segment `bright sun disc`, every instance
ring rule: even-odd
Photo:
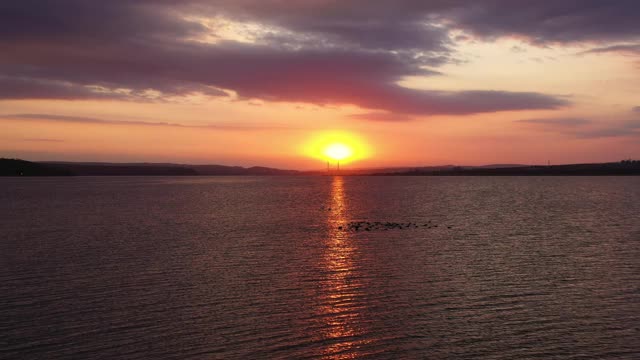
[[[355,134],[343,131],[326,131],[313,134],[301,147],[301,153],[324,162],[328,161],[332,163],[338,162],[342,165],[369,158],[372,154],[371,149],[362,138]]]
[[[353,154],[353,150],[348,146],[344,144],[340,143],[335,143],[327,146],[324,150],[324,154],[329,158],[334,160],[339,161],[349,158]]]

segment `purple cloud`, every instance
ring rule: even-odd
[[[417,1],[413,0],[381,0],[373,2],[368,0],[334,1],[326,0],[292,3],[275,0],[241,0],[232,2],[219,0],[206,3],[212,11],[241,20],[262,22],[301,32],[318,31],[325,34],[336,34],[346,39],[358,39],[361,46],[374,47],[385,44],[390,48],[434,48],[425,45],[447,46],[448,39],[429,28],[418,31],[405,32],[403,26],[386,26],[390,24],[407,24],[417,31],[419,24],[446,24],[448,28],[463,29],[478,36],[487,37],[516,36],[525,37],[537,43],[556,42],[601,41],[634,39],[640,36],[640,28],[636,25],[640,14],[640,4],[635,0],[604,1],[600,0],[557,1],[501,0],[478,0],[471,2],[464,0]],[[368,36],[357,36],[367,29],[372,29],[376,25],[380,31],[370,31]],[[421,42],[421,36],[431,39],[431,43]]]
[[[554,109],[569,105],[567,98],[547,94],[478,89],[463,91],[418,90],[401,87],[398,82],[408,76],[426,76],[438,74],[433,68],[453,60],[449,29],[435,22],[445,16],[460,22],[468,17],[459,12],[459,1],[413,2],[365,2],[358,0],[351,2],[316,1],[292,4],[270,1],[207,2],[131,1],[119,0],[98,2],[70,0],[62,3],[39,1],[10,2],[0,6],[0,52],[0,100],[39,98],[64,99],[110,98],[148,101],[147,92],[152,91],[163,98],[200,92],[211,96],[227,96],[226,90],[233,91],[242,99],[323,104],[350,104],[366,109],[407,115],[466,114],[521,110]],[[253,43],[221,42],[209,44],[190,41],[208,31],[204,26],[183,16],[190,14],[220,16],[239,21],[252,21],[286,30],[283,34],[263,34]],[[302,41],[308,37],[320,41]]]
[[[603,1],[599,0],[561,1],[494,0],[478,0],[472,4],[457,2],[459,6],[450,8],[442,13],[442,18],[452,22],[457,26],[478,36],[489,38],[507,36],[524,37],[535,43],[541,44],[555,42],[564,43],[581,42],[620,41],[637,38],[640,34],[640,29],[637,25],[640,14],[640,2],[633,0]]]
[[[567,99],[537,93],[493,91],[470,91],[450,92],[417,90],[400,87],[396,82],[409,75],[428,75],[433,72],[422,68],[420,63],[408,57],[394,54],[352,50],[287,50],[255,45],[244,45],[228,42],[216,45],[173,44],[178,48],[154,46],[120,47],[118,51],[106,53],[97,61],[92,61],[93,53],[84,49],[71,53],[52,54],[47,57],[39,56],[37,49],[29,49],[21,53],[19,49],[7,58],[0,60],[0,68],[11,67],[14,73],[32,82],[71,83],[51,93],[57,98],[68,98],[73,92],[70,88],[81,90],[80,98],[110,95],[88,90],[88,86],[132,89],[139,97],[144,90],[152,89],[170,95],[179,95],[198,91],[216,95],[226,95],[218,89],[234,90],[241,98],[321,104],[353,104],[364,108],[411,114],[465,114],[511,110],[536,109],[553,109],[568,105]],[[15,95],[10,87],[4,87],[0,92],[6,98],[29,97],[27,86]],[[31,98],[46,97],[49,92],[36,86]],[[23,62],[29,58],[29,65]],[[55,67],[47,66],[55,62]]]
[[[84,99],[100,99],[113,98],[123,100],[127,98],[121,94],[107,94],[101,93],[89,87],[60,80],[55,80],[38,78],[12,77],[0,75],[0,100],[6,100],[15,99],[15,100],[44,98],[49,99],[61,99],[65,100]]]

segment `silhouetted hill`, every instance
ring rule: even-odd
[[[344,168],[338,172],[342,175],[372,175],[405,173],[422,172],[431,172],[458,169],[470,169],[485,168],[489,169],[496,168],[507,168],[526,167],[530,165],[514,164],[488,164],[490,165],[474,166],[446,165],[430,166],[408,167],[396,167],[374,168],[359,168],[353,169],[348,167]],[[320,175],[335,174],[336,170],[332,170],[329,174],[326,170],[318,170],[314,171],[306,171],[302,173],[305,175]]]
[[[151,165],[147,166],[141,165],[98,165],[76,164],[62,164],[57,166],[59,166],[70,171],[73,174],[81,176],[173,176],[198,175],[194,170],[189,168],[176,166],[155,166]]]
[[[47,162],[32,162],[16,159],[0,159],[0,176],[67,176],[71,175],[86,176],[241,176],[321,175],[384,175],[407,176],[588,176],[611,175],[640,175],[640,161],[629,160],[613,163],[559,165],[549,166],[505,165],[467,166],[446,165],[442,166],[403,168],[366,169],[343,169],[338,172],[285,170],[265,167],[254,167],[246,168],[238,166],[210,165],[193,165],[164,163],[160,164],[148,163],[103,163]]]
[[[42,164],[53,165],[68,170],[75,175],[86,176],[178,176],[186,175],[191,176],[201,175],[210,176],[239,176],[262,175],[298,175],[299,171],[277,169],[265,167],[254,167],[246,168],[238,166],[210,165],[196,165],[161,163],[106,163],[90,162],[86,163],[68,162],[47,162]]]
[[[470,166],[467,168],[512,168],[527,167],[531,165],[515,164],[488,164],[490,165],[474,166]]]
[[[293,170],[286,170],[264,167],[253,167],[247,168],[236,166],[210,165],[192,165],[191,167],[200,175],[245,175],[243,176],[252,175],[298,175],[300,172]]]
[[[247,172],[252,175],[296,175],[300,174],[300,172],[295,170],[285,170],[265,167],[255,166],[247,169]]]
[[[640,161],[627,160],[622,162],[610,163],[579,164],[544,166],[491,167],[473,167],[469,168],[465,167],[457,167],[435,170],[416,169],[404,172],[384,173],[379,173],[374,175],[422,176],[596,176],[619,175],[640,175]]]
[[[0,158],[0,176],[69,176],[73,173],[66,169],[57,167],[52,165],[42,164],[16,159],[12,159]]]

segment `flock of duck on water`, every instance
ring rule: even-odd
[[[396,222],[381,222],[377,221],[373,222],[367,221],[358,221],[350,222],[344,226],[338,226],[338,230],[349,231],[356,231],[393,230],[412,229],[423,228],[430,229],[434,228],[438,228],[438,224],[433,224],[430,220],[428,222],[423,224],[410,222],[406,223]],[[453,226],[446,226],[447,229],[451,229]]]
[[[353,221],[349,222],[345,225],[339,225],[337,228],[342,231],[351,231],[358,232],[358,231],[393,230],[414,229],[423,228],[430,229],[439,227],[439,225],[435,224],[429,219],[426,223],[402,222],[358,221]],[[332,207],[321,207],[321,209],[331,211]],[[447,225],[446,229],[452,229],[453,225]]]

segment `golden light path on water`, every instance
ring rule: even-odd
[[[341,231],[339,227],[344,227],[348,221],[348,208],[345,199],[344,178],[337,176],[332,180],[331,189],[330,209],[328,217],[329,235],[327,242],[322,264],[324,268],[323,290],[320,294],[319,310],[324,322],[324,330],[323,337],[328,344],[322,354],[330,359],[351,359],[359,356],[358,347],[368,342],[360,337],[366,332],[362,325],[364,321],[362,312],[364,305],[359,302],[364,295],[364,285],[356,272],[356,266],[354,259],[358,251],[357,244],[346,231]]]

